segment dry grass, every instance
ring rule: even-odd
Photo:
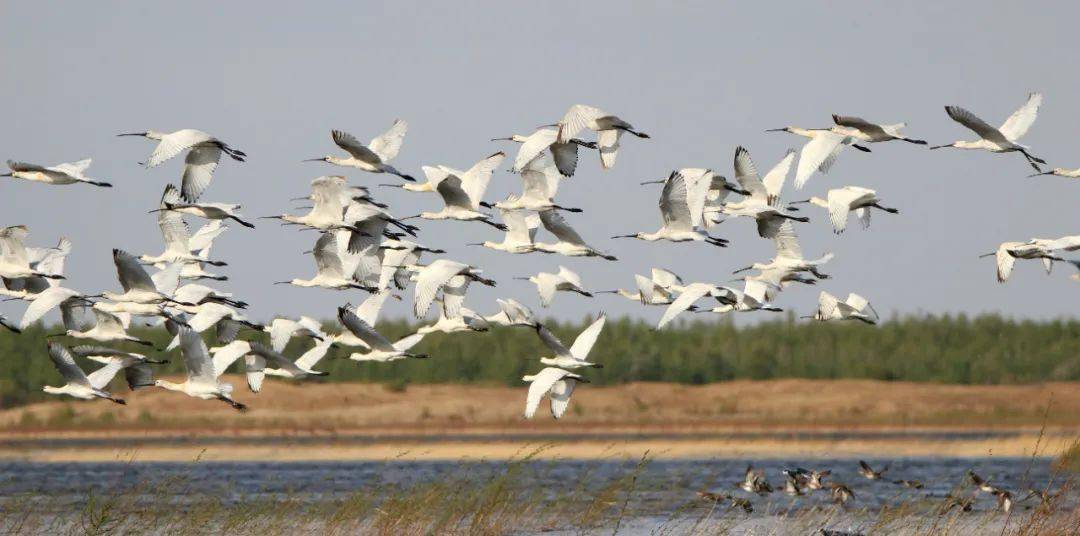
[[[659,383],[635,383],[610,387],[587,386],[575,393],[570,415],[557,424],[545,414],[530,422],[520,418],[525,388],[491,387],[464,385],[415,385],[399,391],[379,384],[349,383],[321,384],[268,381],[258,396],[244,391],[241,376],[226,378],[238,387],[239,398],[253,409],[241,415],[222,403],[194,399],[154,388],[128,394],[126,408],[102,402],[54,401],[0,411],[0,426],[5,431],[34,430],[198,429],[211,423],[217,430],[282,430],[329,431],[377,429],[410,430],[460,430],[461,426],[531,431],[591,429],[599,423],[609,427],[699,428],[731,426],[803,426],[843,428],[885,426],[1039,427],[1052,392],[1055,405],[1046,422],[1050,426],[1080,427],[1080,383],[977,386],[847,380],[797,380],[737,381],[699,386]]]
[[[208,460],[253,458],[282,460],[379,459],[409,449],[408,457],[421,459],[508,458],[524,446],[548,440],[557,444],[547,455],[589,458],[603,455],[614,444],[624,457],[635,458],[648,449],[657,457],[752,457],[864,455],[1027,456],[1045,418],[1045,456],[1063,453],[1080,428],[1080,383],[1056,383],[1014,386],[967,386],[845,380],[778,380],[774,381],[741,381],[700,386],[640,382],[614,387],[586,386],[576,392],[568,416],[557,422],[544,412],[529,422],[520,416],[525,389],[456,385],[417,385],[401,391],[376,384],[304,384],[268,381],[260,395],[241,392],[239,397],[253,408],[240,414],[222,403],[192,399],[179,394],[152,389],[129,394],[126,408],[103,402],[56,401],[0,411],[0,458],[51,460],[105,460],[135,455],[140,460],[189,460],[205,447]],[[169,445],[143,444],[134,449],[88,446],[19,447],[19,439],[105,438],[142,440],[155,437],[183,437],[188,443]],[[874,437],[875,432],[894,431],[964,431],[994,430],[1016,434],[1008,437],[970,438],[943,440],[922,437],[892,438]],[[198,440],[223,437],[243,444],[226,447]],[[838,439],[820,435],[831,430],[860,435]],[[321,441],[298,450],[290,438]],[[749,432],[766,432],[761,437],[730,436]],[[233,376],[230,380],[242,388],[243,379]],[[778,432],[804,435],[791,437],[771,435]],[[259,442],[262,437],[273,437],[276,442]]]

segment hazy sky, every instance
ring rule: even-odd
[[[617,114],[653,136],[652,140],[625,139],[615,169],[603,172],[594,153],[584,156],[576,176],[562,184],[559,201],[588,211],[567,217],[589,242],[620,257],[619,263],[543,255],[515,256],[462,246],[499,235],[481,223],[423,222],[422,243],[447,249],[449,258],[478,264],[501,283],[496,289],[472,288],[467,304],[490,314],[496,297],[509,296],[539,308],[534,287],[510,277],[571,266],[592,289],[633,286],[633,275],[656,265],[672,268],[691,281],[724,281],[734,269],[772,256],[772,243],[758,237],[750,220],[731,219],[712,231],[732,241],[732,248],[608,239],[611,235],[658,228],[657,187],[639,187],[639,181],[664,177],[675,167],[709,167],[730,176],[734,147],[744,144],[764,171],[804,139],[763,130],[788,125],[827,127],[831,113],[858,115],[884,123],[908,121],[908,135],[939,144],[974,136],[945,115],[942,106],[957,103],[998,125],[1035,90],[1046,93],[1042,113],[1024,141],[1053,165],[1080,167],[1080,78],[1068,56],[1075,49],[1074,10],[1002,2],[874,3],[663,2],[397,2],[380,5],[364,2],[6,3],[0,62],[6,81],[0,88],[6,126],[0,133],[0,157],[49,165],[93,156],[89,176],[114,183],[113,189],[0,181],[0,225],[28,224],[33,245],[53,245],[61,234],[75,241],[66,284],[86,292],[118,288],[110,248],[156,254],[163,248],[152,210],[166,182],[180,180],[181,158],[148,171],[138,165],[154,148],[149,140],[113,137],[119,132],[197,128],[211,133],[249,154],[248,163],[222,162],[203,201],[240,202],[249,218],[291,210],[289,198],[305,195],[314,176],[344,173],[354,185],[394,182],[394,178],[299,160],[339,152],[329,138],[330,128],[344,129],[367,141],[401,117],[411,124],[395,166],[421,178],[420,165],[443,164],[463,169],[496,150],[517,148],[488,140],[556,121],[572,103],[587,103]],[[829,175],[816,175],[802,192],[787,191],[790,200],[850,184],[873,188],[902,215],[877,214],[869,232],[852,222],[844,236],[833,235],[822,210],[811,210],[812,223],[797,225],[807,255],[835,252],[820,290],[866,295],[882,313],[998,311],[1031,319],[1075,314],[1080,286],[1066,278],[1072,267],[1060,266],[1047,278],[1037,262],[1020,263],[1007,285],[996,284],[992,260],[976,258],[1004,241],[1080,233],[1080,182],[1057,178],[1026,179],[1031,170],[1019,155],[952,150],[937,151],[896,142],[873,145],[873,153],[845,152]],[[363,294],[270,285],[271,281],[312,276],[315,264],[304,252],[317,236],[263,221],[253,231],[233,224],[214,249],[232,280],[220,285],[250,302],[257,319],[277,313],[331,317],[334,307]],[[662,311],[608,295],[592,299],[561,293],[548,313],[570,319],[601,311],[657,318]],[[441,207],[437,195],[375,190],[401,216]],[[799,288],[783,293],[777,304],[809,315],[819,289]],[[505,163],[493,179],[487,198],[494,201],[521,187]],[[4,304],[0,310],[18,318],[24,305]],[[405,315],[404,304],[393,304],[387,315]]]

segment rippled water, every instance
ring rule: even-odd
[[[481,483],[508,470],[505,462],[449,462],[395,461],[375,462],[236,463],[232,462],[166,463],[44,463],[0,462],[0,498],[44,496],[52,507],[79,503],[91,490],[96,494],[138,491],[149,485],[167,485],[170,500],[181,504],[198,494],[218,495],[226,502],[286,497],[313,502],[340,499],[354,493],[408,487],[445,478],[467,478]],[[775,486],[783,482],[782,469],[797,467],[832,471],[831,479],[848,485],[857,493],[856,506],[875,509],[883,505],[921,497],[941,498],[958,486],[966,486],[965,471],[971,469],[1022,498],[1027,488],[1044,488],[1056,479],[1048,459],[992,458],[916,458],[867,461],[876,468],[890,462],[889,479],[921,480],[926,488],[914,491],[888,482],[867,480],[856,474],[856,459],[774,460],[755,463]],[[628,506],[636,515],[665,515],[695,500],[697,490],[727,491],[754,500],[756,510],[774,512],[828,504],[827,493],[819,492],[803,497],[790,497],[780,492],[758,498],[736,490],[748,462],[743,459],[653,461],[647,464],[638,478]],[[520,466],[516,482],[557,492],[570,484],[596,489],[634,472],[634,461],[530,461]],[[992,509],[996,505],[991,497],[984,495],[976,509]]]

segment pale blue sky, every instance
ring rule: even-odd
[[[113,136],[118,132],[199,128],[250,154],[248,163],[222,162],[204,201],[241,202],[248,217],[285,212],[315,176],[344,172],[353,183],[371,185],[391,178],[299,160],[335,152],[328,130],[339,127],[367,140],[401,117],[411,126],[395,166],[421,177],[420,165],[443,164],[463,168],[498,149],[516,149],[487,140],[558,120],[569,104],[588,103],[620,115],[654,137],[650,140],[626,139],[615,169],[602,173],[595,155],[586,155],[576,176],[563,185],[559,200],[588,211],[568,218],[596,246],[618,255],[620,263],[549,256],[512,256],[462,246],[498,235],[484,225],[452,222],[423,223],[422,242],[449,250],[448,257],[483,266],[501,285],[470,291],[469,306],[490,314],[495,297],[512,296],[539,307],[533,287],[510,278],[564,264],[578,271],[591,289],[632,286],[632,275],[662,264],[691,280],[724,281],[733,269],[771,257],[771,243],[757,237],[751,221],[729,220],[713,232],[732,241],[732,248],[609,240],[611,234],[656,230],[658,189],[636,186],[678,167],[709,167],[730,175],[734,146],[746,145],[762,169],[803,140],[763,130],[788,125],[825,127],[834,111],[884,122],[908,121],[908,134],[939,144],[972,137],[941,109],[958,103],[997,125],[1036,90],[1047,95],[1039,118],[1024,141],[1053,165],[1079,167],[1080,93],[1073,63],[1075,8],[1000,2],[896,3],[664,3],[596,2],[398,2],[386,3],[147,2],[7,3],[3,9],[0,101],[6,102],[1,157],[48,164],[94,157],[90,176],[114,183],[113,190],[0,181],[0,225],[28,224],[33,245],[52,245],[61,234],[75,241],[66,284],[86,292],[117,288],[110,248],[157,254],[163,249],[152,210],[165,183],[180,178],[180,160],[148,171],[137,165],[153,149],[150,141]],[[832,235],[822,212],[811,212],[812,222],[797,227],[808,255],[836,252],[823,288],[839,294],[858,290],[884,313],[1000,311],[1020,317],[1073,316],[1077,303],[1066,265],[1047,278],[1037,263],[1020,264],[1007,285],[996,284],[991,260],[975,258],[1003,241],[1080,233],[1079,184],[1057,178],[1025,179],[1030,170],[1018,155],[928,150],[898,142],[873,145],[874,154],[844,153],[830,175],[817,175],[789,200],[847,184],[871,187],[902,215],[879,215],[868,233],[854,225],[841,237]],[[309,249],[317,236],[263,222],[253,231],[234,225],[217,243],[216,256],[230,262],[226,287],[251,303],[254,316],[311,314],[329,318],[336,306],[361,294],[271,286],[272,281],[312,275],[313,261],[299,252]],[[559,296],[549,314],[571,319],[603,310],[655,319],[662,311],[613,297]],[[439,208],[435,195],[375,190],[401,216]],[[800,288],[782,294],[777,303],[808,315],[819,290]],[[493,180],[488,199],[496,200],[521,186],[504,164]],[[24,306],[4,303],[0,310],[17,317]],[[400,317],[406,310],[396,303],[387,314]]]

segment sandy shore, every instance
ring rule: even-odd
[[[242,392],[239,396],[253,408],[243,415],[217,402],[196,400],[156,389],[129,393],[126,408],[102,402],[51,402],[0,411],[0,458],[47,461],[161,460],[275,460],[504,459],[542,448],[539,456],[549,458],[637,458],[647,451],[656,458],[740,457],[744,458],[922,456],[1031,456],[1038,441],[1038,455],[1055,456],[1080,436],[1080,383],[1061,383],[1015,386],[961,386],[862,381],[783,380],[762,382],[743,381],[701,386],[639,383],[613,387],[586,386],[575,394],[570,413],[559,422],[544,414],[529,422],[520,417],[523,388],[446,385],[411,386],[402,392],[374,384],[294,384],[270,381],[259,395]]]

